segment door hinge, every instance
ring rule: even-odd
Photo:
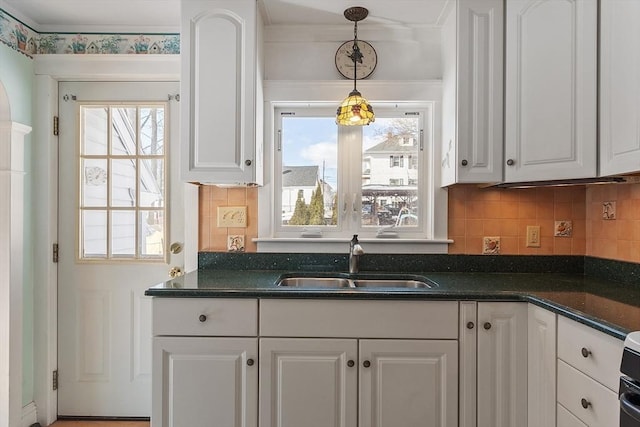
[[[53,371],[52,380],[52,388],[54,391],[58,389],[58,371],[56,370]]]
[[[59,259],[59,247],[57,243],[55,243],[53,244],[52,253],[52,259],[53,263],[58,263]]]
[[[54,136],[58,136],[59,134],[59,117],[57,116],[53,116],[53,134]]]

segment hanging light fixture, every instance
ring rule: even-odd
[[[347,56],[353,61],[353,79],[354,87],[347,98],[340,105],[337,110],[336,122],[338,125],[357,126],[368,125],[376,120],[372,107],[357,89],[357,65],[363,63],[363,55],[358,45],[357,28],[358,21],[360,21],[367,17],[368,13],[367,9],[363,7],[351,7],[344,11],[345,18],[354,23],[354,37],[351,54]]]

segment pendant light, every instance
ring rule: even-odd
[[[336,123],[339,125],[354,126],[359,126],[368,125],[376,120],[372,107],[357,89],[357,67],[358,63],[362,64],[363,55],[358,45],[357,32],[357,23],[368,16],[368,10],[363,7],[351,7],[344,11],[345,18],[354,23],[354,37],[352,51],[349,57],[353,62],[354,67],[353,74],[353,79],[354,87],[347,98],[343,101],[337,110]]]

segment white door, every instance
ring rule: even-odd
[[[110,416],[149,417],[151,412],[151,300],[144,296],[145,289],[167,279],[171,266],[183,266],[184,254],[170,254],[169,247],[172,242],[184,242],[183,207],[183,185],[178,178],[178,107],[175,101],[168,101],[168,95],[178,93],[178,82],[66,82],[60,84],[59,185],[58,352],[58,414],[65,416]]]
[[[458,427],[458,391],[458,342],[454,340],[360,340],[360,386],[359,390],[360,406],[360,414],[359,418],[361,426],[393,427],[414,426],[447,427]]]

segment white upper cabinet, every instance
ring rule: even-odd
[[[443,120],[442,179],[443,186],[458,183],[489,183],[502,181],[503,135],[503,40],[504,4],[502,0],[459,0],[445,22],[443,29]]]
[[[512,182],[596,177],[597,150],[596,129],[597,53],[597,0],[510,0],[506,2],[505,135],[505,182]]]
[[[636,0],[601,0],[600,13],[600,161],[600,172],[602,176],[640,171],[640,51],[637,44],[640,39],[640,2]]]
[[[256,0],[182,0],[181,5],[181,65],[181,176],[185,181],[220,184],[261,184],[263,179],[262,154],[262,119],[261,80],[258,36],[260,23]]]

